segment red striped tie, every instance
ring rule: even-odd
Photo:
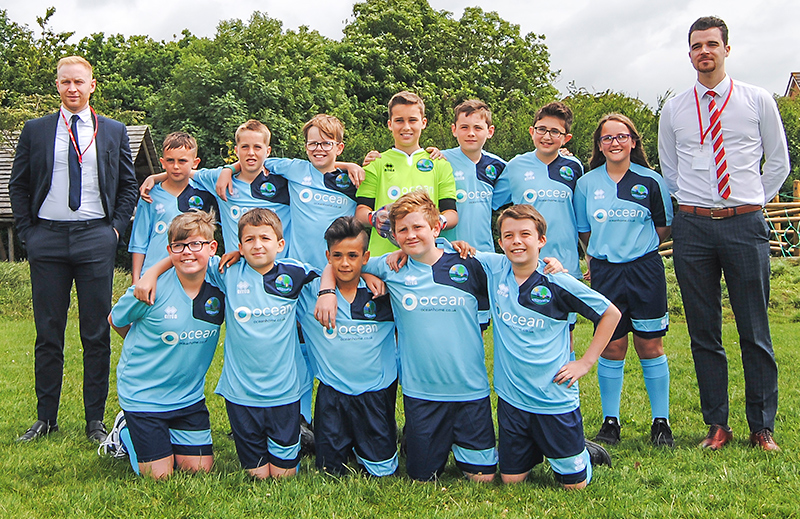
[[[729,178],[721,128],[720,114],[715,101],[715,91],[708,91],[707,94],[710,98],[708,107],[710,115],[709,121],[713,146],[714,157],[716,168],[717,182],[718,192],[723,199],[727,199],[731,193]]]

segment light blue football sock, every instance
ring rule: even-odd
[[[650,359],[640,359],[645,384],[650,401],[652,418],[664,418],[669,419],[669,396],[670,376],[667,358],[665,354],[656,358]]]
[[[602,405],[603,417],[614,417],[619,419],[620,411],[621,392],[623,385],[625,360],[611,360],[600,357],[598,361],[598,367],[597,372]]]
[[[138,459],[133,443],[131,439],[129,430],[127,427],[123,427],[120,432],[119,435],[121,443],[123,444],[128,454],[129,460],[132,467],[134,471],[137,475],[140,475],[140,472]]]

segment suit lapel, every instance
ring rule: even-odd
[[[49,117],[46,122],[45,134],[43,135],[44,143],[44,150],[45,166],[43,182],[46,184],[47,188],[45,192],[49,192],[51,184],[54,164],[54,152],[57,127],[60,121],[60,112],[57,112]]]
[[[106,122],[105,118],[98,116],[97,121],[98,128],[97,126],[96,149],[98,174],[99,188],[101,195],[105,193],[106,183],[107,150],[109,149],[108,142],[108,137],[105,126]]]

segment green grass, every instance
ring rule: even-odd
[[[634,354],[628,359],[622,409],[622,442],[611,450],[614,468],[596,468],[594,481],[584,492],[562,492],[545,466],[535,468],[530,481],[517,486],[481,485],[464,482],[452,462],[438,483],[418,484],[401,477],[377,480],[357,475],[338,479],[316,473],[310,460],[303,460],[301,474],[294,480],[255,482],[240,470],[232,442],[225,437],[228,427],[222,399],[208,391],[216,460],[212,474],[193,476],[179,474],[163,484],[135,477],[126,462],[98,457],[92,445],[83,436],[80,353],[76,318],[72,314],[67,334],[65,379],[59,423],[62,429],[51,438],[24,446],[13,440],[35,419],[32,343],[33,337],[26,264],[0,264],[0,473],[0,517],[292,517],[667,517],[800,517],[800,458],[796,446],[800,440],[800,392],[794,378],[800,362],[797,292],[800,270],[796,263],[783,260],[773,265],[773,338],[780,371],[780,401],[776,437],[784,450],[778,454],[766,454],[747,445],[742,372],[735,325],[726,319],[723,338],[729,347],[731,410],[734,443],[717,453],[697,449],[704,432],[687,332],[678,315],[664,341],[671,367],[671,420],[677,443],[675,450],[655,449],[649,445],[650,414],[640,368]],[[591,438],[602,420],[595,372],[591,373],[580,382],[586,433]],[[583,321],[576,330],[578,352],[585,348],[592,327]],[[208,387],[212,389],[221,371],[221,355],[217,355],[210,371]],[[117,410],[112,369],[112,388],[107,415],[109,423]],[[127,280],[121,272],[114,287],[117,296],[124,290]],[[112,364],[120,357],[121,341],[114,338]],[[492,345],[490,337],[486,344],[489,361]]]

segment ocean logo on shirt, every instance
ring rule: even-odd
[[[456,199],[457,203],[462,203],[467,199],[468,195],[467,191],[463,190],[464,189],[460,189],[456,191]]]
[[[177,313],[178,311],[176,307],[172,306],[169,306],[165,308],[164,320],[165,319],[176,319],[178,318]]]
[[[465,265],[461,264],[456,264],[450,268],[448,273],[451,280],[457,283],[463,283],[467,281],[469,277],[469,272]]]
[[[160,336],[161,340],[166,344],[172,347],[182,341],[192,341],[203,340],[217,336],[218,332],[217,328],[212,329],[201,329],[184,331],[180,332],[174,331],[165,331]]]
[[[188,205],[190,209],[201,210],[203,209],[203,201],[201,197],[197,195],[194,195],[190,197],[188,201]]]
[[[377,304],[373,301],[368,301],[363,308],[363,313],[366,318],[371,319],[375,319],[377,315]]]
[[[485,174],[489,179],[494,180],[496,179],[498,174],[497,172],[497,168],[492,164],[486,166],[485,170]]]
[[[270,182],[263,182],[259,188],[260,193],[264,196],[270,198],[274,197],[277,192],[275,185]]]
[[[645,186],[640,184],[635,184],[631,189],[631,196],[637,200],[641,200],[645,199],[648,195],[648,191]]]
[[[210,297],[205,303],[204,308],[207,315],[212,316],[218,315],[220,311],[221,307],[220,300],[216,297]]]
[[[157,203],[154,208],[157,214],[161,214],[165,213],[166,210],[164,204],[162,203]]]
[[[572,181],[575,177],[575,174],[572,168],[568,166],[563,166],[559,169],[559,173],[562,178],[568,181]]]
[[[608,215],[606,210],[602,209],[598,209],[593,213],[593,217],[597,222],[602,223],[603,223],[608,219]]]
[[[539,305],[543,305],[547,304],[551,301],[552,297],[552,293],[545,285],[540,285],[533,288],[530,295],[531,301],[535,304]]]
[[[533,204],[536,200],[538,198],[537,193],[535,189],[529,189],[523,192],[523,199],[524,203]]]
[[[394,200],[398,199],[401,195],[401,189],[397,186],[391,186],[387,191],[387,195],[389,199]]]
[[[167,231],[169,226],[166,222],[162,221],[157,221],[154,227],[154,231],[158,234],[163,234]]]
[[[422,307],[423,311],[435,310],[439,308],[457,306],[466,306],[466,298],[459,296],[436,295],[430,296],[422,295],[418,297],[414,294],[408,293],[401,296],[401,303],[406,311],[412,311],[418,307]]]
[[[349,177],[346,173],[339,173],[335,178],[335,185],[340,189],[348,189],[351,185]]]
[[[352,335],[375,335],[379,329],[377,324],[371,323],[367,324],[338,325],[332,329],[329,329],[323,326],[323,336],[329,340],[335,339],[339,335],[345,336]]]
[[[287,294],[291,292],[293,287],[293,282],[291,276],[286,274],[282,274],[276,277],[275,284],[275,288],[282,294]]]
[[[417,162],[416,166],[419,171],[426,172],[432,171],[434,167],[433,160],[427,159],[422,159]]]

